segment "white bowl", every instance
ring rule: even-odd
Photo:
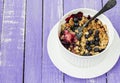
[[[97,18],[101,20],[103,24],[107,25],[107,32],[109,39],[108,45],[107,46],[105,50],[98,54],[93,56],[80,56],[71,52],[64,47],[61,43],[58,35],[59,35],[61,28],[61,24],[64,24],[65,23],[65,19],[72,14],[75,14],[81,11],[82,13],[83,11],[84,16],[89,16],[87,15],[94,16],[98,11],[92,9],[84,8],[78,8],[80,9],[75,9],[69,12],[63,16],[59,22],[57,31],[59,31],[55,34],[57,35],[57,40],[59,44],[60,50],[62,52],[64,52],[64,55],[62,55],[67,61],[74,65],[81,67],[89,67],[94,66],[100,63],[104,58],[105,56],[106,58],[105,53],[107,53],[107,51],[111,46],[112,42],[113,44],[114,35],[114,31],[113,26],[109,19],[104,15],[103,14],[97,17]]]

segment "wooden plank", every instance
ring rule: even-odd
[[[56,68],[52,63],[49,57],[48,58],[47,47],[47,38],[49,33],[52,28],[57,22],[61,17],[63,15],[63,11],[62,6],[63,8],[62,4],[63,4],[62,0],[44,0],[44,10],[43,25],[43,55],[42,70],[42,83],[63,83],[63,74],[57,69]]]
[[[115,0],[117,1],[117,5],[113,8],[105,13],[105,14],[110,20],[115,28],[118,32],[120,36],[120,28],[117,26],[120,26],[119,22],[120,22],[119,18],[120,16],[120,7],[119,3],[120,5],[120,0]],[[103,4],[104,4],[109,0],[103,0]]]
[[[3,13],[3,0],[0,0],[0,36],[1,34],[2,29],[2,25]]]
[[[26,45],[25,54],[25,78],[24,83],[41,83],[41,73],[42,57],[42,0],[27,0],[27,5],[26,20],[26,43],[25,47]]]
[[[89,8],[97,10],[100,10],[102,8],[102,4],[101,0],[75,0],[77,1],[71,0],[64,0],[64,13],[66,13],[71,10],[77,8]],[[84,80],[80,79],[73,78],[66,75],[65,76],[65,83],[106,83],[106,75],[101,76],[96,78]],[[69,1],[69,6],[68,4]]]
[[[115,0],[117,1],[117,5],[113,8],[105,13],[105,14],[111,21],[113,25],[119,34],[120,36],[120,26],[119,28],[120,24],[119,22],[120,22],[119,16],[120,18],[120,7],[119,3],[120,5],[120,0]],[[107,77],[108,81],[107,79],[108,83],[120,83],[120,70],[119,72],[120,66],[120,60],[119,60],[113,69],[107,73]],[[104,4],[109,0],[103,0]]]
[[[0,0],[0,35],[1,37],[2,27],[3,13],[3,8],[4,4],[3,6],[4,2],[3,0]],[[1,64],[1,58],[2,60],[1,53],[1,45],[0,48],[0,66]],[[0,39],[0,41],[1,41],[1,40]]]
[[[101,1],[101,0],[98,1],[94,0],[79,0],[81,1],[77,0],[78,1],[70,0],[69,2],[69,6],[68,4],[68,0],[64,0],[64,13],[66,13],[70,11],[71,10],[78,8],[89,8],[97,10],[100,10],[102,6]],[[89,5],[88,6],[88,4],[89,4]]]
[[[4,8],[2,29],[1,46],[1,57],[0,74],[0,83],[22,83],[23,60],[24,41],[24,28],[25,20],[24,22],[25,18],[25,0],[4,0]]]

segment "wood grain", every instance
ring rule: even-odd
[[[0,0],[0,35],[1,37],[2,27],[2,23],[3,17],[3,13],[4,1],[2,0]],[[0,46],[0,67],[1,65],[2,60],[1,53],[1,45]],[[0,42],[1,44],[1,39],[0,38]]]
[[[105,15],[109,18],[112,23],[114,27],[117,31],[120,36],[120,26],[119,28],[120,24],[120,18],[119,20],[120,14],[120,7],[119,3],[120,5],[120,0],[115,0],[117,1],[117,5],[113,8],[105,13]],[[113,66],[113,69],[107,73],[107,77],[108,81],[107,79],[108,83],[120,83],[120,70],[119,72],[120,68],[120,58],[119,60],[115,66],[114,68]],[[109,0],[103,0],[104,4]],[[108,64],[109,64],[109,63],[108,62]]]
[[[24,45],[24,32],[25,16],[25,0],[5,0],[4,3],[4,9],[3,16],[2,29],[1,46],[1,56],[2,60],[0,68],[0,83],[22,83],[22,78],[23,74],[22,76],[23,70],[23,53],[24,47],[23,49]]]
[[[24,73],[25,77],[24,82],[27,83],[41,83],[41,74],[42,68],[41,70],[42,64],[42,0],[27,0],[27,4],[26,17],[26,36],[25,51],[25,71]]]
[[[78,8],[92,8],[90,9],[100,10],[102,7],[102,1],[100,0],[75,0],[77,1],[71,0],[64,0],[64,11],[65,13],[73,9]],[[65,83],[106,83],[106,75],[103,75],[99,77],[93,79],[89,79],[85,80],[73,78],[66,75],[65,76]],[[68,4],[69,1],[69,6]]]
[[[1,36],[2,28],[2,23],[3,15],[3,11],[4,1],[2,0],[0,0],[0,34]]]
[[[43,7],[44,9],[43,14],[44,12],[43,23],[43,55],[42,70],[42,83],[63,83],[63,75],[52,63],[48,55],[47,50],[47,38],[49,33],[52,28],[62,16],[63,14],[63,8],[62,10],[63,5],[61,4],[63,4],[62,0],[44,0],[44,7]]]

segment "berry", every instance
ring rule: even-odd
[[[64,35],[68,33],[70,32],[68,30],[64,30]]]
[[[92,18],[91,17],[89,14],[87,18],[88,20]]]
[[[99,36],[100,35],[96,34],[95,33],[94,38],[99,38]]]
[[[89,45],[86,45],[85,48],[89,51],[93,50],[92,49]]]
[[[78,22],[78,18],[74,17],[73,20],[75,23]]]
[[[99,36],[99,31],[97,29],[95,32],[94,38],[100,37]]]
[[[90,43],[90,45],[94,44],[94,40],[91,40]]]
[[[78,20],[82,20],[82,17],[78,17]]]
[[[96,36],[95,41],[99,41],[100,39],[101,38],[97,37]]]
[[[94,42],[95,46],[98,46],[100,44],[98,43],[100,42],[96,41]]]
[[[86,44],[85,49],[88,49],[89,47],[89,45],[87,45]]]
[[[86,45],[89,45],[90,43],[90,41],[86,41]]]
[[[72,15],[68,17],[65,19],[66,23],[69,23],[70,18],[74,18],[75,16],[75,14],[72,14]]]
[[[88,34],[86,34],[85,37],[87,39],[91,36]]]
[[[82,18],[83,14],[82,12],[78,12],[77,15],[78,18]]]
[[[99,34],[99,30],[96,30],[95,33],[95,35]]]
[[[83,13],[82,12],[78,12],[77,14],[78,20],[82,20]]]
[[[88,30],[88,31],[90,35],[93,34],[93,30],[91,29]]]
[[[94,52],[99,52],[99,48],[94,48]]]
[[[64,33],[64,40],[69,43],[71,43],[75,36],[75,34],[73,33],[71,33],[67,30],[65,30]]]
[[[61,40],[61,42],[65,48],[69,48],[70,45],[71,44],[63,40]]]
[[[87,50],[90,51],[93,49],[89,46]]]

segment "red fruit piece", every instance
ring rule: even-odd
[[[78,18],[82,18],[83,14],[82,12],[78,12],[77,15]]]
[[[88,20],[92,18],[91,17],[89,14],[87,18]]]
[[[65,41],[71,43],[72,41],[73,39],[74,41],[75,34],[67,31],[66,29],[64,32],[64,37]]]
[[[70,18],[74,18],[75,16],[75,14],[72,14],[72,15],[68,17],[65,19],[66,23],[68,23],[70,19]]]
[[[70,43],[71,43],[72,37],[70,33],[69,33],[65,35],[65,40]]]
[[[68,33],[70,32],[68,30],[64,30],[64,35]]]
[[[79,41],[78,40],[75,36],[73,41],[75,42]]]

